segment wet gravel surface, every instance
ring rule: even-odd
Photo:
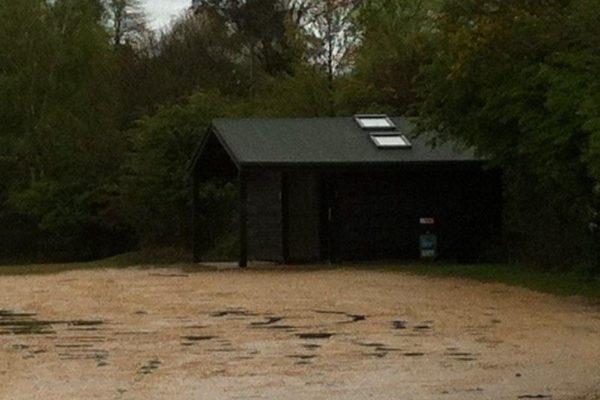
[[[0,279],[0,399],[330,399],[600,399],[600,305],[578,298],[556,297],[498,284],[485,284],[467,280],[430,278],[386,271],[297,269],[194,270],[174,268],[156,269],[137,268],[75,271],[50,275],[8,276]]]

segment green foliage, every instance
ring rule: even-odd
[[[194,151],[204,135],[213,118],[235,114],[235,101],[222,96],[218,91],[210,92],[199,92],[190,97],[186,103],[162,108],[154,116],[141,119],[136,127],[130,132],[131,152],[121,179],[121,205],[124,219],[135,229],[144,245],[153,244],[173,245],[189,243],[191,227],[191,188],[188,167]],[[217,198],[219,193],[213,193]]]
[[[332,95],[329,89],[326,77],[314,66],[299,65],[295,69],[293,75],[275,80],[263,80],[262,88],[253,98],[249,114],[254,116],[277,117],[322,117],[330,115],[330,104],[332,100]]]
[[[10,178],[0,198],[3,203],[1,215],[10,220],[35,220],[39,231],[28,238],[45,237],[44,245],[29,241],[32,250],[53,252],[52,258],[95,257],[111,253],[109,242],[123,238],[119,223],[103,217],[110,207],[106,199],[111,194],[106,189],[114,181],[125,147],[113,123],[116,107],[113,100],[113,59],[102,22],[101,8],[98,2],[90,0],[58,0],[54,2],[27,0],[22,2],[3,2],[0,7],[0,45],[3,50],[0,56],[0,136],[5,144],[0,150],[0,157],[10,163]],[[12,243],[9,247],[24,247],[27,243]]]
[[[445,3],[439,19],[440,30],[436,36],[437,52],[430,65],[426,66],[420,79],[421,115],[422,128],[439,130],[442,138],[459,140],[501,165],[507,173],[508,224],[509,235],[519,239],[512,244],[526,253],[533,251],[535,260],[567,262],[582,258],[586,244],[586,223],[594,206],[594,156],[590,152],[595,134],[594,123],[598,109],[597,95],[599,66],[596,49],[600,36],[597,29],[589,31],[585,28],[590,13],[581,13],[583,1],[557,1],[535,2],[462,0]]]
[[[200,238],[199,246],[204,255],[203,259],[222,260],[234,260],[239,251],[238,212],[239,200],[237,186],[232,182],[208,182],[201,185],[199,189],[198,206],[201,213],[199,220]]]
[[[420,69],[432,56],[435,25],[439,1],[435,0],[420,1],[408,0],[370,0],[362,2],[357,18],[360,29],[363,33],[362,42],[354,57],[355,67],[353,73],[343,77],[338,84],[340,88],[337,102],[343,114],[351,114],[359,112],[382,112],[399,115],[409,112],[416,99],[414,80]]]
[[[0,232],[3,254],[30,253],[49,259],[92,258],[131,248],[136,240],[142,245],[170,244],[189,245],[190,233],[190,186],[187,163],[211,120],[218,116],[249,115],[323,115],[331,96],[320,71],[304,63],[302,36],[292,11],[271,0],[227,4],[208,1],[201,10],[180,19],[156,41],[145,29],[137,0],[28,0],[0,3],[0,155],[0,219],[9,230]],[[232,185],[221,183],[201,189],[206,212],[217,219],[205,221],[205,247],[220,247],[214,254],[227,254],[237,239],[230,234],[234,192]],[[9,244],[11,237],[18,237],[19,242]]]
[[[594,252],[585,228],[591,218],[600,222],[600,24],[600,4],[594,0],[546,0],[537,2],[512,0],[325,0],[206,0],[198,2],[196,10],[180,18],[159,37],[147,31],[138,0],[23,0],[0,2],[0,252],[3,257],[29,253],[48,259],[95,258],[140,246],[188,246],[191,234],[189,159],[213,117],[256,116],[307,117],[373,112],[421,115],[421,128],[440,131],[439,140],[457,140],[472,147],[505,170],[506,222],[511,257],[547,263],[578,263]],[[210,182],[200,188],[202,243],[206,258],[229,257],[236,245],[235,208],[236,188],[229,182]],[[600,254],[600,238],[596,238],[596,252]]]
[[[256,71],[250,71],[250,74],[263,72],[271,76],[275,76],[291,71],[299,54],[289,33],[288,16],[288,11],[281,0],[201,0],[196,3],[195,13],[204,18],[218,18],[220,26],[227,26],[231,34],[227,36],[238,49],[238,55],[247,54],[250,68]]]

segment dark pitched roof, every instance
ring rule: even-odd
[[[361,129],[352,117],[344,118],[304,118],[284,119],[262,118],[218,119],[213,122],[211,131],[220,141],[236,164],[241,165],[362,164],[379,164],[425,162],[448,162],[481,161],[472,151],[461,149],[447,142],[434,147],[429,145],[428,138],[423,135],[415,137],[412,133],[414,127],[407,118],[391,118],[400,131],[410,139],[413,147],[405,149],[378,149],[370,138],[368,133]]]

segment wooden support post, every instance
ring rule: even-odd
[[[281,227],[282,253],[283,263],[285,264],[289,263],[289,222],[288,193],[288,173],[284,171],[281,178],[281,195],[280,199],[281,205]]]
[[[247,266],[248,261],[247,236],[247,198],[248,196],[247,191],[247,187],[246,176],[241,169],[239,173],[239,193],[240,207],[239,211],[240,219],[240,236],[239,240],[240,244],[240,251],[239,266],[243,268]]]
[[[199,179],[196,171],[194,171],[192,181],[193,179],[192,188],[192,212],[193,244],[193,262],[196,263],[200,262],[200,245],[199,241],[200,237],[199,214],[199,198],[198,200],[199,192]]]

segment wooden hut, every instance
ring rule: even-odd
[[[487,169],[484,161],[469,150],[461,149],[449,142],[433,146],[429,135],[414,136],[411,120],[404,118],[389,118],[384,115],[359,115],[346,118],[264,119],[216,119],[196,152],[191,166],[194,180],[194,209],[197,216],[197,189],[200,182],[216,177],[236,177],[239,187],[239,202],[240,266],[245,266],[249,260],[268,260],[285,263],[361,260],[410,259],[419,257],[419,237],[427,230],[437,236],[439,258],[477,260],[485,246],[499,237],[501,226],[501,180],[499,171]],[[196,217],[194,227],[199,229]],[[196,261],[200,255],[195,251]]]

